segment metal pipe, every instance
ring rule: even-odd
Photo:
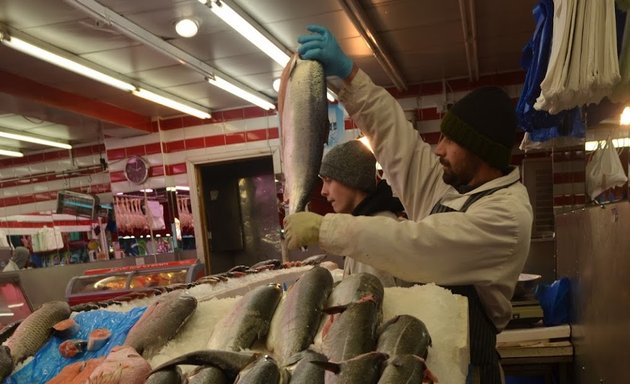
[[[386,51],[385,46],[376,35],[373,27],[370,22],[366,13],[362,6],[360,5],[358,0],[339,0],[340,5],[355,27],[359,32],[373,52],[377,60],[387,75],[399,91],[403,91],[407,89],[406,83],[401,74],[400,70],[391,56]]]
[[[476,21],[474,17],[474,0],[468,0],[468,10],[465,0],[459,0],[459,4],[461,21],[466,55],[467,66],[470,80],[474,81],[478,80],[479,75],[478,66],[476,36]]]
[[[473,71],[474,79],[476,82],[479,78],[479,66],[478,53],[477,30],[476,16],[475,5],[475,0],[469,0],[469,11],[471,24],[472,42],[472,55]]]

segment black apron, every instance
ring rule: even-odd
[[[473,285],[467,285],[463,286],[443,286],[453,293],[465,296],[468,300],[470,347],[470,362],[473,369],[470,371],[478,370],[481,384],[501,384],[501,372],[499,364],[499,356],[496,350],[496,338],[497,330],[493,323],[486,314],[476,290]],[[465,212],[474,203],[483,197],[491,194],[501,189],[508,187],[514,183],[473,194],[470,196],[459,211],[443,205],[439,202],[432,208],[430,215],[448,212]]]

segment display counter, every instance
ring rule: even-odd
[[[6,325],[21,320],[27,317],[34,310],[23,289],[19,273],[15,272],[4,272],[0,274],[0,325]]]
[[[65,297],[70,305],[107,300],[134,292],[140,292],[175,284],[190,284],[205,275],[204,263],[200,263],[195,259],[186,260],[131,266],[94,269],[85,271],[83,276],[73,277],[67,284]]]

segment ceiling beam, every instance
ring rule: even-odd
[[[146,116],[105,103],[91,99],[42,84],[23,77],[0,70],[0,92],[5,93],[11,96],[33,101],[40,104],[71,112],[120,126],[137,129],[148,132],[153,132],[150,116]]]
[[[477,48],[477,36],[476,19],[475,4],[474,0],[459,0],[459,6],[466,56],[466,58],[470,81],[477,81],[479,78],[479,64]]]
[[[407,87],[406,83],[397,64],[388,52],[386,46],[378,36],[365,11],[358,0],[338,0],[347,16],[361,35],[375,55],[375,57],[387,75],[399,91],[405,91]]]

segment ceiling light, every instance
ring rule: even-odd
[[[592,151],[596,150],[599,146],[603,148],[606,144],[606,140],[601,140],[597,141],[589,141],[585,142],[585,151]],[[612,139],[612,145],[616,148],[630,147],[630,137],[623,137],[625,138]]]
[[[22,157],[24,156],[23,153],[17,151],[2,149],[0,149],[0,155],[4,156],[13,157]]]
[[[264,109],[268,110],[275,109],[275,105],[269,102],[230,83],[215,75],[213,78],[208,77],[207,80],[210,83],[231,93],[248,101]]]
[[[81,75],[88,77],[100,82],[122,90],[129,91],[134,89],[133,85],[100,72],[72,60],[36,46],[14,36],[10,36],[0,32],[0,39],[2,43],[9,47],[29,55],[66,69]]]
[[[269,38],[265,36],[248,21],[228,5],[222,0],[213,0],[210,8],[212,12],[266,54],[283,67],[289,62],[290,56],[273,43]],[[202,3],[208,3],[201,0],[198,0]]]
[[[227,4],[225,0],[212,0],[210,10],[236,31],[248,40],[255,46],[283,67],[285,67],[289,61],[290,57],[283,48],[280,43],[272,41],[273,38],[254,20],[241,10],[234,4],[231,6]],[[327,96],[329,101],[334,102],[336,98],[334,93],[328,89]],[[199,0],[200,3],[205,4],[209,2],[206,0]],[[279,91],[274,87],[277,93]]]
[[[71,145],[66,143],[50,140],[46,138],[41,137],[32,135],[26,135],[18,132],[10,130],[6,128],[2,128],[0,131],[0,137],[21,141],[29,142],[37,144],[55,147],[65,149],[70,149],[73,147]]]
[[[238,88],[241,92],[234,94],[240,97],[241,93],[251,94],[255,94],[257,97],[270,103],[273,101],[265,95],[256,91],[216,69],[196,57],[181,49],[173,45],[110,9],[104,6],[95,0],[67,0],[94,17],[102,20],[109,25],[113,25],[122,32],[134,39],[148,46],[153,48],[179,62],[192,68],[206,77],[210,77],[218,75],[227,82],[231,83],[233,87]]]
[[[626,106],[623,111],[620,117],[620,125],[630,125],[630,106]]]
[[[131,92],[137,96],[145,99],[165,106],[191,115],[197,117],[201,119],[208,119],[212,116],[208,113],[200,110],[186,105],[171,99],[164,97],[152,92],[148,91],[144,89],[139,88]]]
[[[167,97],[158,95],[154,92],[139,89],[129,81],[125,81],[109,75],[88,66],[77,62],[83,60],[79,57],[74,57],[70,58],[70,54],[66,54],[68,57],[61,56],[61,50],[51,46],[45,49],[30,43],[21,38],[15,37],[11,31],[11,36],[4,33],[0,32],[0,41],[6,45],[12,48],[40,59],[100,82],[125,91],[131,92],[135,95],[180,111],[203,119],[210,118],[210,114],[204,111],[199,110]],[[51,52],[52,50],[59,51],[59,54]],[[41,42],[37,45],[47,45]],[[51,144],[44,144],[49,145],[56,146]]]
[[[185,18],[178,21],[175,25],[176,32],[181,36],[187,38],[193,37],[197,34],[198,30],[198,24],[194,19]]]
[[[275,80],[274,78],[272,85],[273,89],[277,92],[279,92],[280,84],[281,80],[280,78],[276,78]]]

